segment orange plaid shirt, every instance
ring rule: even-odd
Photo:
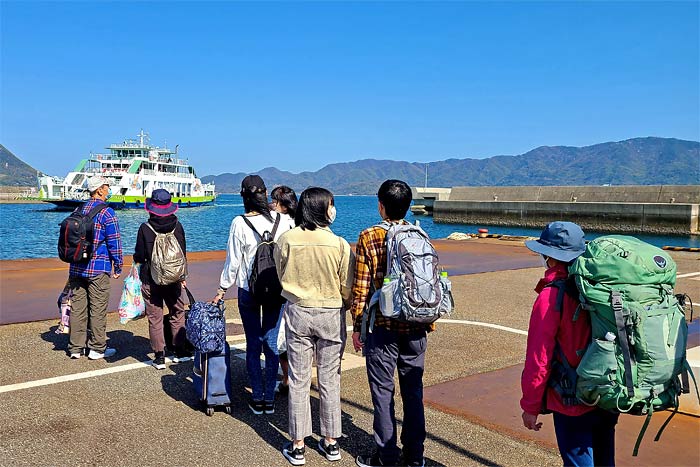
[[[351,311],[354,332],[361,332],[363,315],[370,298],[371,281],[374,281],[374,290],[380,290],[386,273],[387,259],[387,252],[385,240],[387,230],[378,226],[372,226],[361,232],[356,247],[355,271],[352,289],[352,295],[353,299]],[[389,330],[405,333],[422,330],[429,332],[435,329],[435,324],[410,323],[383,317],[380,313],[376,313],[374,326],[380,326]],[[401,224],[407,224],[402,219]]]

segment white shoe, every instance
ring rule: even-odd
[[[102,358],[110,357],[116,354],[116,349],[112,348],[106,348],[104,353],[100,353],[94,350],[90,350],[89,354],[88,355],[88,359],[93,360],[104,359]]]
[[[83,353],[71,353],[70,356],[71,359],[77,359],[81,358],[82,354]]]

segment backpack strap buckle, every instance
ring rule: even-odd
[[[611,305],[614,312],[618,313],[622,312],[623,308],[623,302],[622,297],[619,291],[613,291],[611,294]]]

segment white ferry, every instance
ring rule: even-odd
[[[106,148],[111,152],[107,154],[90,154],[89,158],[81,160],[77,167],[63,179],[49,176],[43,176],[39,178],[40,191],[39,198],[60,208],[71,209],[88,200],[87,180],[90,176],[101,175],[111,182],[112,195],[108,202],[111,207],[118,209],[142,208],[146,198],[150,196],[153,190],[160,188],[165,189],[171,193],[172,201],[183,207],[196,207],[213,203],[216,197],[215,184],[203,184],[187,160],[178,155],[177,147],[173,150],[150,145],[148,135],[141,130],[137,140],[126,140],[120,144],[113,144]]]

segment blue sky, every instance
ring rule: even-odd
[[[200,175],[252,171],[271,166],[294,172],[319,169],[328,163],[374,158],[423,162],[446,159],[522,153],[540,145],[586,145],[647,135],[700,140],[699,2],[635,2],[377,3],[91,2],[1,2],[0,142],[36,169],[62,176],[82,157],[145,129],[156,144],[180,145],[181,154],[188,155]]]

